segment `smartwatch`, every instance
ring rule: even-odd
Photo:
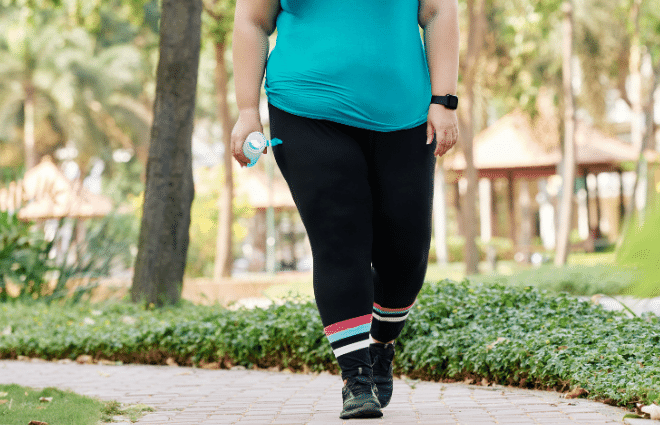
[[[448,109],[454,110],[457,109],[458,101],[458,97],[448,94],[444,96],[438,96],[432,95],[431,103],[439,104],[444,106]]]

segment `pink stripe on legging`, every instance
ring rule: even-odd
[[[369,323],[371,323],[372,318],[372,314],[365,315],[349,319],[343,321],[337,322],[324,328],[325,336],[329,336],[337,332],[349,329]]]
[[[385,308],[374,302],[374,306],[380,310],[384,312],[404,312],[410,309],[415,303],[414,301],[410,306],[402,308]]]

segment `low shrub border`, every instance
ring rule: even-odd
[[[660,402],[660,319],[652,314],[631,318],[576,299],[565,294],[555,295],[530,287],[521,288],[446,281],[425,284],[409,317],[407,325],[399,339],[394,374],[429,380],[472,380],[531,388],[569,390],[612,405],[631,407],[637,402],[648,404]],[[229,368],[235,365],[339,373],[333,353],[324,335],[321,321],[314,301],[292,296],[267,308],[228,310],[219,306],[206,307],[187,304],[156,310],[125,303],[72,306],[16,303],[0,304],[0,358],[37,357],[48,359],[76,358],[83,354],[94,358],[134,363],[163,364],[174,361],[178,364]]]

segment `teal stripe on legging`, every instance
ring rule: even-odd
[[[334,342],[347,337],[362,333],[368,332],[370,331],[371,323],[361,325],[353,328],[338,332],[335,333],[327,337],[330,342]]]

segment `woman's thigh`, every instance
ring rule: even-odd
[[[271,137],[282,140],[282,144],[271,147],[274,157],[289,187],[309,237],[316,263],[319,259],[337,266],[353,264],[357,261],[366,261],[368,267],[371,257],[372,231],[371,223],[372,213],[371,189],[369,184],[367,159],[368,137],[366,131],[325,120],[310,119],[285,112],[269,104]]]
[[[375,133],[373,143],[372,191],[374,212],[373,219],[373,266],[382,278],[401,284],[410,279],[417,287],[424,276],[428,259],[428,251],[430,246],[435,158],[434,153],[436,141],[426,145],[426,123],[415,128],[385,133]]]

